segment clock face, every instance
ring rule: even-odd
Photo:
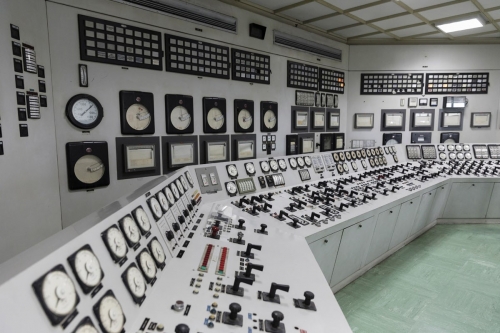
[[[278,160],[278,162],[279,166],[282,171],[286,171],[287,167],[286,163],[284,159],[282,159]]]
[[[235,178],[238,177],[238,171],[236,165],[232,164],[226,167],[228,175],[231,177]]]
[[[206,120],[209,127],[214,130],[218,130],[221,129],[224,124],[225,120],[225,118],[220,109],[216,108],[211,108],[207,114]]]
[[[79,94],[71,98],[68,102],[66,109],[66,114],[70,122],[75,126],[82,129],[91,129],[96,127],[101,121],[103,117],[103,109],[101,105],[98,100],[91,96],[83,94]]]
[[[133,129],[137,131],[141,131],[147,128],[151,122],[151,115],[146,107],[140,104],[136,103],[131,105],[126,112],[126,119],[129,126]]]
[[[171,112],[170,117],[170,121],[172,125],[176,130],[180,131],[184,131],[190,126],[192,119],[191,115],[188,111],[184,106],[176,106]]]
[[[279,170],[279,165],[277,161],[275,160],[270,160],[269,163],[270,166],[272,171],[275,172]],[[286,163],[285,166],[286,168]]]
[[[245,109],[238,111],[238,123],[241,129],[248,130],[251,126],[253,123],[253,118],[249,111]]]
[[[99,302],[95,307],[94,311],[104,331],[108,333],[113,333],[120,332],[123,330],[125,322],[125,317],[121,305],[111,292],[108,292]]]

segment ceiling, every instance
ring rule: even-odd
[[[500,43],[500,0],[381,0],[377,1],[369,0],[219,0],[228,3],[326,37],[338,41],[352,45],[375,44],[482,44],[495,44]],[[480,14],[486,19],[487,23],[484,27],[458,32],[446,34],[437,29],[434,25],[436,21],[465,17],[472,14]]]

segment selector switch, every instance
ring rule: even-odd
[[[180,324],[175,327],[175,333],[189,333],[190,331],[190,327],[185,324]]]
[[[262,224],[260,225],[261,229],[256,231],[258,232],[257,233],[268,235],[268,231],[267,233],[266,228],[269,227],[265,224]]]
[[[264,267],[263,265],[254,264],[252,263],[248,263],[245,272],[241,272],[240,271],[239,276],[244,276],[251,279],[251,280],[255,281],[255,274],[253,274],[250,272],[254,269],[259,271],[263,271]]]
[[[242,230],[246,230],[246,229],[245,225],[244,227],[245,221],[244,219],[239,219],[238,221],[238,225],[234,227],[237,229]]]
[[[174,239],[174,233],[172,231],[168,231],[164,234],[166,234],[166,237],[168,241],[172,241],[170,240]]]
[[[233,285],[227,285],[226,290],[226,294],[228,294],[243,297],[244,295],[244,289],[240,287],[239,288],[240,283],[244,283],[246,284],[253,285],[253,280],[242,275],[235,277]]]
[[[243,316],[237,313],[241,312],[241,306],[237,303],[231,303],[229,306],[230,313],[226,312],[223,312],[222,322],[225,324],[229,325],[238,326],[243,326]]]
[[[247,247],[246,251],[241,253],[241,257],[252,259],[254,259],[254,254],[250,251],[253,249],[261,251],[262,247],[261,245],[255,245],[251,243],[250,242],[247,246]]]
[[[212,226],[211,229],[211,235],[210,237],[214,239],[219,239],[220,237],[220,235],[218,235],[219,229],[220,228],[216,226]]]
[[[280,322],[284,320],[284,314],[279,311],[274,311],[273,313],[272,311],[272,316],[273,320],[272,321],[268,320],[265,320],[265,330],[266,332],[277,333],[286,333],[284,323]]]
[[[316,311],[316,307],[314,303],[315,302],[310,301],[316,296],[311,292],[307,290],[304,294],[305,299],[304,300],[298,299],[294,299],[294,304],[296,308],[299,308],[309,310]]]
[[[277,290],[281,290],[287,292],[289,291],[290,287],[289,285],[281,285],[273,282],[271,285],[271,288],[269,293],[263,292],[262,295],[262,299],[267,302],[271,302],[280,304],[280,296],[275,294]]]

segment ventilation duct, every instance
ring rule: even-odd
[[[331,47],[291,35],[275,30],[274,31],[274,44],[289,48],[311,53],[315,55],[332,59],[340,61],[342,60],[342,51]]]

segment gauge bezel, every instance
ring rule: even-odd
[[[163,270],[166,264],[165,263],[167,255],[166,254],[165,250],[156,236],[154,237],[153,237],[147,245],[149,251],[155,262],[155,263],[160,270]],[[162,262],[157,261],[156,256],[153,254],[151,253],[155,253],[153,251],[152,244],[155,240],[159,243],[163,251],[165,256],[165,260]]]
[[[103,295],[93,307],[93,311],[95,316],[98,320],[99,324],[99,328],[100,327],[102,332],[108,332],[104,327],[100,319],[100,316],[99,311],[101,302],[108,296],[112,297],[116,300],[120,307],[122,311],[123,317],[123,325],[125,326],[126,321],[126,317],[122,306],[116,297],[111,289],[110,289]]]
[[[152,227],[151,222],[148,215],[147,214],[146,210],[141,205],[137,207],[132,211],[132,213],[133,217],[138,225],[142,235],[144,236],[150,232]],[[148,218],[149,228],[148,230],[143,229],[141,223],[137,222],[139,221],[139,218],[137,216],[137,211],[140,209],[142,209]]]
[[[132,214],[127,214],[119,220],[119,223],[120,229],[125,238],[127,244],[130,248],[134,248],[138,243],[139,245],[142,237],[140,229],[135,220],[131,215]],[[139,238],[136,243],[128,237],[126,231],[125,232],[124,222],[127,217],[129,217],[133,222],[138,230],[139,234]]]
[[[90,95],[86,94],[77,94],[71,98],[68,102],[66,106],[66,115],[71,124],[78,128],[83,129],[92,129],[98,126],[101,122],[103,118],[103,108],[99,101],[94,97]],[[89,124],[84,124],[75,119],[72,110],[74,105],[81,99],[88,99],[97,106],[98,115],[96,119],[93,123]]]
[[[144,275],[141,270],[141,269],[137,267],[137,266],[133,261],[125,270],[121,275],[122,280],[125,285],[126,288],[132,298],[134,302],[140,306],[144,301],[146,297],[146,293],[148,285],[145,282],[145,292],[143,296],[139,297],[133,293],[128,282],[127,277],[128,271],[133,267],[134,267],[139,270],[144,279]]]
[[[137,265],[142,273],[148,284],[152,284],[153,281],[156,280],[158,271],[156,267],[156,262],[155,265],[155,273],[153,277],[148,277],[146,273],[145,273],[140,261],[140,258],[142,254],[146,252],[153,260],[154,263],[155,261],[155,260],[152,254],[145,248],[139,252],[135,258],[136,260]]]
[[[101,286],[102,281],[104,277],[104,272],[100,263],[99,259],[92,249],[90,245],[86,244],[80,248],[67,258],[67,260],[77,281],[83,292],[87,295],[93,290]],[[83,282],[77,272],[76,265],[76,257],[78,253],[83,250],[86,250],[92,253],[96,258],[99,265],[99,268],[101,272],[101,277],[99,283],[95,286],[89,286]]]
[[[115,263],[119,263],[119,261],[122,265],[127,259],[128,248],[126,238],[123,234],[120,228],[115,224],[113,224],[101,233],[101,237],[112,258]],[[121,233],[125,240],[125,244],[124,245],[126,249],[125,253],[123,257],[118,257],[111,248],[110,245],[107,240],[107,235],[110,230],[110,229],[115,228]]]

